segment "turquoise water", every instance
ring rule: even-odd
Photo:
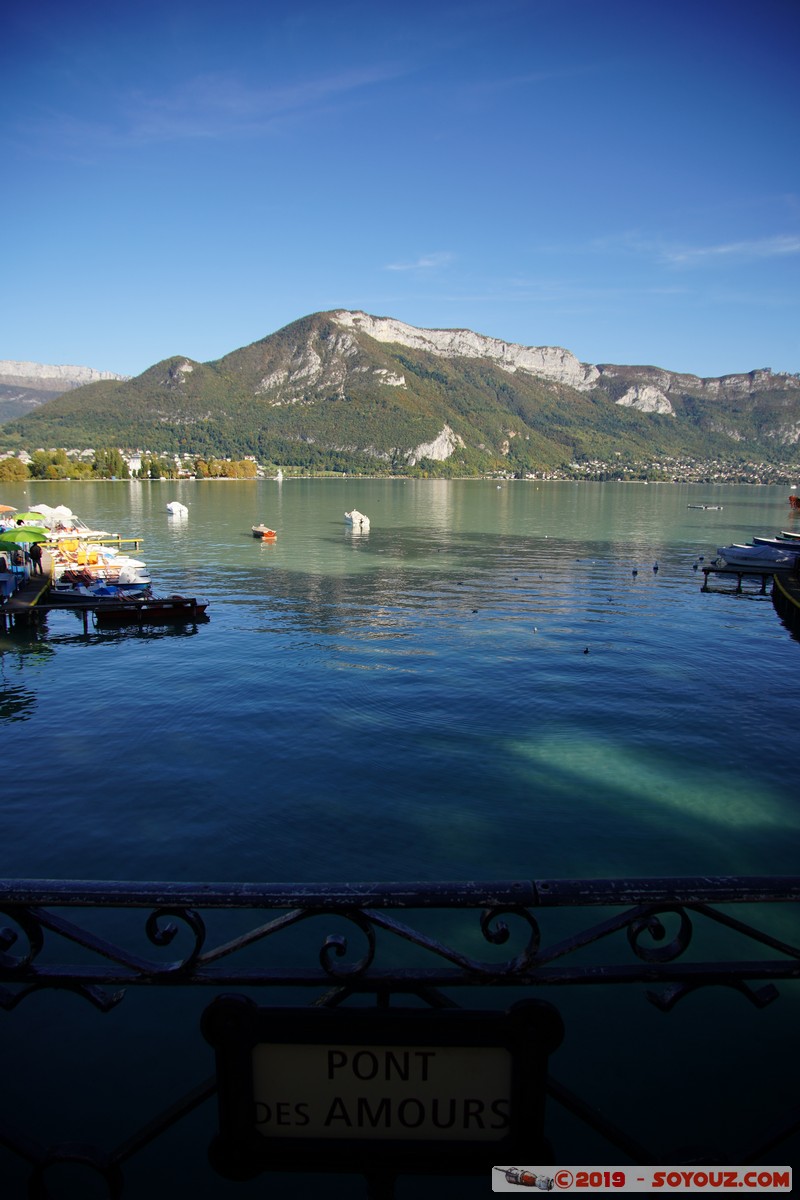
[[[779,873],[795,869],[800,828],[796,789],[800,650],[754,583],[746,596],[701,593],[696,561],[726,543],[786,527],[791,519],[784,489],[774,489],[468,482],[291,481],[254,483],[28,485],[24,497],[5,487],[5,503],[65,502],[90,523],[142,538],[156,591],[208,597],[209,624],[153,633],[84,631],[75,614],[52,614],[39,638],[7,635],[0,646],[5,697],[0,719],[9,792],[1,820],[5,875],[250,880],[434,879],[626,874]],[[369,535],[353,535],[342,514],[354,505],[372,517]],[[275,544],[256,543],[249,526],[263,517],[280,532]],[[189,519],[179,523],[165,511],[173,497],[189,504]],[[720,513],[686,508],[702,501],[724,504]]]
[[[85,630],[76,614],[51,614],[40,634],[1,634],[3,801],[0,811],[2,874],[11,877],[257,881],[415,880],[795,873],[800,843],[797,767],[800,748],[800,650],[754,582],[738,597],[723,580],[705,594],[698,565],[727,543],[793,526],[786,489],[609,484],[291,480],[276,482],[5,485],[0,501],[19,506],[66,503],[90,524],[141,538],[156,591],[209,598],[208,624],[149,632]],[[712,1121],[732,1148],[749,1136],[754,1117],[737,1081],[745,1075],[759,1115],[778,1117],[792,1081],[770,1075],[797,1028],[797,994],[783,986],[781,1002],[762,1013],[723,988],[689,998],[667,1016],[648,1005],[637,988],[599,1000],[594,989],[557,998],[570,1032],[555,1072],[570,1085],[622,1109],[647,1141],[675,1101],[708,1119],[707,1084],[713,1075],[736,1101],[713,1109]],[[108,1062],[136,1077],[143,1062],[133,1030],[145,1026],[153,1062],[131,1088],[145,1116],[211,1071],[196,1031],[204,995],[188,1017],[184,999],[138,993],[107,1017],[57,995],[27,1001],[3,1020],[18,1038],[6,1060],[36,1079],[70,1055],[59,1024],[65,1016],[93,1040],[99,1073]],[[228,1185],[208,1175],[202,1151],[180,1186],[195,1198],[263,1195],[263,1185]],[[659,1082],[657,1095],[627,1091],[619,1076],[619,1044]],[[59,1137],[87,1137],[79,1120],[55,1108],[50,1114]],[[588,1140],[568,1161],[622,1162]],[[371,516],[368,535],[353,534],[342,517],[353,506]],[[177,1138],[207,1145],[213,1110]],[[279,530],[275,544],[258,543],[249,528],[261,520]],[[788,913],[771,916],[772,933],[797,940]],[[110,1142],[128,1135],[135,1120],[107,1118]],[[309,1196],[308,1184],[284,1179],[275,1196]],[[190,506],[187,521],[170,518],[165,505],[175,498]],[[183,1067],[173,1080],[163,1064],[175,1049]],[[437,1186],[436,1196],[489,1193],[485,1180],[474,1193]],[[358,1197],[363,1192],[344,1182],[325,1194]],[[153,1163],[145,1158],[138,1183],[151,1189]],[[672,1067],[677,1045],[685,1060],[679,1078]],[[722,511],[689,509],[693,503],[722,504]],[[29,1085],[36,1100],[51,1085]]]

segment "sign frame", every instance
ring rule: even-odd
[[[463,1175],[483,1173],[498,1161],[546,1161],[550,1151],[543,1133],[549,1056],[562,1041],[564,1030],[559,1012],[545,1000],[521,1000],[506,1010],[353,1007],[341,1008],[291,1008],[262,1006],[242,995],[220,995],[205,1009],[200,1026],[204,1037],[215,1050],[220,1128],[208,1151],[213,1168],[227,1179],[249,1179],[265,1171],[440,1173]],[[508,1050],[510,1060],[509,1112],[506,1132],[497,1138],[429,1139],[345,1136],[341,1140],[311,1135],[266,1136],[256,1128],[254,1052],[261,1043],[270,1045],[327,1046],[371,1048],[458,1047]]]

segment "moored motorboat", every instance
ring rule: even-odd
[[[781,535],[773,537],[763,537],[753,536],[753,543],[756,545],[763,545],[787,551],[790,553],[800,553],[800,540],[794,541]]]
[[[180,502],[178,501],[172,501],[166,504],[167,511],[173,516],[182,517],[188,516],[188,507]]]
[[[370,528],[370,522],[368,517],[356,509],[350,511],[346,511],[344,515],[345,522],[350,525],[355,529],[366,530]]]
[[[729,546],[717,548],[717,556],[712,565],[735,568],[739,567],[755,569],[791,569],[800,557],[800,549],[785,549],[763,544],[743,545],[734,544]]]
[[[252,533],[255,538],[265,540],[273,540],[277,538],[277,533],[275,530],[264,524],[252,525]]]
[[[52,581],[48,601],[67,604],[96,599],[132,599],[149,597],[151,588],[149,580],[145,583],[124,585],[110,584],[92,577],[88,571],[66,571],[59,578]]]
[[[209,601],[175,595],[167,597],[154,597],[138,600],[110,600],[98,602],[94,610],[96,624],[103,625],[193,623],[208,619],[206,612]]]

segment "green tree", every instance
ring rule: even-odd
[[[50,451],[38,450],[32,454],[29,474],[35,478],[54,480],[80,477],[80,464],[76,464],[67,454],[64,448]]]
[[[12,482],[19,481],[30,478],[30,472],[27,465],[16,457],[10,457],[0,460],[0,481],[5,482]]]
[[[128,466],[119,449],[113,448],[103,448],[96,451],[94,463],[94,473],[101,478],[113,478],[128,479],[130,475]]]

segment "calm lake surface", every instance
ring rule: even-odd
[[[444,880],[667,875],[792,874],[800,862],[800,649],[754,581],[738,597],[722,579],[704,594],[698,563],[729,542],[800,526],[783,488],[466,481],[255,481],[4,485],[0,501],[20,507],[66,503],[90,525],[141,538],[156,593],[208,597],[208,624],[156,631],[88,631],[75,614],[51,614],[40,634],[1,634],[3,801],[0,811],[2,874],[8,877],[249,881]],[[786,986],[781,1020],[756,1012],[739,995],[725,1002],[726,1018],[706,998],[708,1021],[757,1032],[761,1048],[797,1025],[797,996]],[[634,1017],[623,1003],[608,1028],[630,1021],[681,1028],[682,1015],[651,1012],[637,997]],[[261,1195],[256,1186],[205,1185],[197,1178],[185,1195]],[[353,506],[371,517],[369,534],[354,534],[342,517]],[[48,998],[2,1021],[44,1021]],[[262,520],[279,531],[274,545],[253,540],[249,528]],[[186,521],[169,516],[165,504],[176,498],[190,507]],[[787,916],[777,935],[797,939]],[[721,511],[689,509],[700,502],[724,506]],[[697,1054],[715,1050],[697,1034]]]
[[[713,558],[717,547],[794,524],[785,489],[603,484],[308,480],[277,483],[30,484],[2,489],[6,504],[65,503],[92,525],[141,538],[156,593],[207,596],[210,622],[194,629],[89,633],[75,614],[53,614],[40,638],[7,636],[0,642],[4,698],[0,719],[8,793],[2,816],[6,876],[205,880],[484,879],[605,875],[789,873],[798,863],[797,753],[800,748],[800,650],[754,582],[748,595],[702,594],[698,557]],[[353,506],[372,517],[368,535],[352,534],[342,517]],[[274,545],[253,540],[249,526],[263,519],[279,531]],[[185,522],[166,513],[171,498],[190,506]],[[689,509],[702,502],[723,504],[722,512]]]

